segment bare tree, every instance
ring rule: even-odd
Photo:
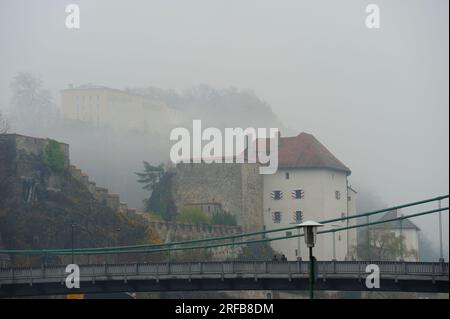
[[[412,258],[418,261],[418,251],[414,249],[408,249],[406,246],[406,241],[405,236],[396,234],[395,232],[386,227],[372,230],[365,230],[366,238],[357,246],[359,259],[372,260],[370,259],[382,260],[400,260],[406,258]],[[369,240],[370,245],[367,245],[367,240]]]
[[[4,134],[8,133],[8,132],[10,128],[8,120],[4,117],[1,111],[0,112],[0,134]]]
[[[49,91],[43,87],[43,82],[41,78],[35,76],[30,73],[20,73],[14,77],[11,86],[13,91],[11,115],[15,122],[24,128],[29,129],[35,127],[45,127],[50,121],[54,114],[55,109],[51,95]]]

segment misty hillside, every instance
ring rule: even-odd
[[[284,126],[273,111],[270,105],[259,98],[252,91],[233,88],[227,88],[221,89],[212,87],[208,85],[199,85],[180,92],[171,89],[166,90],[153,87],[128,89],[129,92],[144,95],[161,102],[165,103],[168,107],[176,110],[182,114],[181,125],[190,127],[192,124],[192,119],[201,119],[204,126],[212,126],[220,128],[231,127],[268,127],[277,127],[283,132]],[[220,118],[216,115],[220,113]]]
[[[203,128],[210,126],[222,129],[226,127],[251,127],[260,128],[279,127],[283,133],[283,125],[272,110],[271,106],[251,92],[234,88],[222,89],[204,85],[195,86],[180,92],[170,89],[161,89],[154,87],[127,89],[124,92],[147,97],[156,105],[163,105],[170,113],[170,118],[161,114],[147,120],[154,123],[158,123],[158,127],[150,125],[144,130],[138,127],[126,129],[111,124],[100,126],[84,121],[69,119],[63,115],[62,105],[53,102],[63,100],[59,95],[55,98],[47,89],[43,79],[30,73],[20,73],[11,80],[11,87],[13,95],[7,115],[12,131],[25,135],[54,138],[68,143],[71,148],[71,155],[73,163],[85,169],[87,173],[101,185],[120,195],[122,199],[132,207],[143,209],[143,200],[149,196],[136,180],[135,172],[141,170],[143,160],[154,164],[167,163],[170,146],[169,133],[175,127],[183,127],[192,128],[192,119],[201,119]],[[114,115],[120,125],[122,116],[131,111],[126,106],[119,103]]]

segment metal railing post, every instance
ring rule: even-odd
[[[371,255],[370,238],[370,227],[369,224],[366,229],[367,229],[367,256],[368,260],[371,260]],[[366,221],[368,225],[370,222],[369,217],[370,216],[366,216]]]
[[[298,236],[297,241],[298,249],[297,256],[297,260],[301,260],[302,259],[301,252],[301,229],[302,228],[298,227]]]
[[[440,258],[439,260],[440,262],[444,262],[443,251],[443,242],[442,220],[442,211],[439,211],[439,240]],[[438,200],[438,208],[441,209],[441,200]]]
[[[232,261],[233,260],[236,258],[235,249],[235,239],[233,236],[232,241],[232,255],[231,253],[232,257]]]
[[[335,235],[336,231],[333,231],[333,260],[336,260],[336,248]]]
[[[404,257],[403,242],[403,219],[400,219],[400,261],[404,261]],[[402,214],[401,216],[403,216]]]

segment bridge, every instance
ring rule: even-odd
[[[286,231],[291,231],[299,227],[295,226],[225,236],[154,244],[145,244],[111,247],[75,248],[72,241],[72,248],[31,250],[0,250],[0,255],[7,256],[10,264],[0,269],[0,297],[9,297],[65,294],[77,292],[84,293],[221,290],[318,290],[361,291],[369,290],[364,281],[369,274],[366,267],[371,264],[376,264],[380,271],[380,286],[376,291],[431,292],[449,293],[448,263],[444,261],[443,248],[442,213],[448,213],[449,206],[442,207],[441,201],[448,200],[449,194],[380,210],[328,220],[320,222],[327,224],[359,218],[365,218],[367,222],[319,231],[318,235],[339,232],[354,228],[367,227],[397,221],[401,224],[406,219],[439,213],[437,229],[440,237],[440,255],[439,262],[420,262],[404,261],[402,236],[400,231],[400,256],[394,258],[402,261],[318,261],[316,265],[306,261],[267,261],[268,256],[262,256],[260,252],[253,253],[243,260],[233,252],[232,256],[219,261],[203,260],[195,259],[197,252],[226,247],[234,251],[236,247],[264,246],[273,241],[304,237],[300,232],[288,235]],[[87,263],[80,266],[80,289],[66,289],[65,279],[68,275],[65,271],[70,258],[74,264],[75,257],[87,259]],[[427,205],[438,202],[438,208],[432,209],[428,206],[417,212],[389,219],[370,221],[368,217],[395,209],[414,208],[423,204]],[[177,253],[188,252],[189,259],[184,262],[177,261]],[[25,268],[22,263],[15,263],[18,256],[22,262],[27,258],[31,261]],[[105,257],[102,264],[90,261],[91,256],[98,258]],[[373,259],[370,254],[371,242],[367,241],[368,259]],[[116,255],[116,262],[111,263],[106,257]],[[125,257],[126,262],[118,263],[119,256]],[[271,233],[282,233],[282,236],[266,236]],[[310,281],[310,274],[315,274],[314,284]],[[78,259],[76,264],[83,264],[82,260]],[[335,251],[335,240],[331,245]]]
[[[65,282],[68,275],[65,266],[52,266],[29,268],[5,268],[0,270],[0,297],[10,297],[80,293],[142,292],[163,291],[236,290],[307,290],[309,283],[309,262],[235,261],[226,262],[166,263],[146,263],[87,265],[80,266],[80,289],[68,289]],[[434,292],[449,293],[449,264],[442,262],[416,262],[318,261],[316,267],[316,276],[315,290],[365,291],[372,290],[381,291]],[[380,272],[380,289],[368,289],[365,282],[370,271],[366,271],[366,267],[371,264],[379,265]]]

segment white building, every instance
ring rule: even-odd
[[[263,196],[264,223],[266,230],[289,227],[307,220],[322,221],[356,214],[356,192],[349,186],[348,177],[351,173],[350,169],[343,164],[312,135],[306,133],[302,133],[294,137],[279,137],[279,167],[277,173],[270,175],[264,175]],[[356,229],[336,232],[333,246],[333,233],[319,235],[314,252],[315,257],[319,260],[342,260],[357,257],[348,255],[356,247]],[[308,259],[308,251],[303,237],[286,240],[272,241],[271,244],[274,250],[285,255],[288,260],[296,260],[299,256],[303,259]],[[355,224],[356,220],[340,221],[321,228],[321,231]],[[296,233],[297,229],[292,231],[270,233],[266,236],[273,238]]]
[[[170,109],[160,101],[156,101],[145,96],[121,90],[88,84],[77,87],[71,87],[61,91],[61,102],[63,115],[65,119],[87,123],[95,127],[109,127],[118,131],[137,130],[143,132],[166,132],[176,116],[176,111]]]
[[[373,246],[372,250],[375,255],[371,258],[380,259],[385,259],[388,252],[377,256],[377,248],[381,249],[390,250],[394,249],[394,252],[396,260],[413,261],[419,261],[419,252],[420,228],[408,219],[394,221],[378,224],[370,227],[371,245]],[[397,210],[393,210],[388,212],[379,219],[379,221],[390,220],[400,217]],[[397,239],[402,237],[400,249],[398,246],[392,247],[390,240],[389,233],[392,233]]]

